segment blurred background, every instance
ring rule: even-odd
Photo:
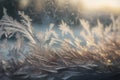
[[[62,20],[68,24],[68,25],[76,27],[78,25],[80,25],[79,20],[81,18],[83,18],[89,20],[91,25],[96,25],[96,19],[98,19],[99,18],[101,22],[105,24],[105,25],[109,25],[111,23],[110,16],[111,14],[115,16],[118,16],[120,13],[120,0],[0,0],[0,18],[2,17],[3,13],[3,7],[7,8],[7,10],[8,14],[14,18],[19,20],[18,10],[19,11],[23,11],[28,15],[29,15],[32,20],[33,20],[33,24],[46,25],[53,23],[57,25],[61,23]]]

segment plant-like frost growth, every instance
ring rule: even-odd
[[[19,12],[20,15],[22,19],[21,22],[19,22],[13,19],[7,15],[6,10],[5,8],[4,10],[4,15],[0,21],[0,38],[3,34],[4,35],[8,38],[10,38],[15,35],[16,35],[17,40],[12,48],[8,52],[11,57],[10,61],[4,60],[0,57],[1,63],[0,67],[4,69],[4,72],[5,70],[10,77],[11,73],[13,75],[11,76],[20,75],[28,77],[26,73],[29,73],[30,77],[34,77],[32,75],[38,73],[36,74],[40,73],[39,78],[48,77],[45,79],[49,78],[51,80],[53,80],[55,76],[58,76],[65,80],[71,76],[79,74],[79,71],[74,72],[69,68],[79,67],[89,69],[94,69],[91,67],[97,67],[99,71],[114,71],[114,69],[119,68],[120,64],[119,59],[120,61],[120,17],[119,17],[115,19],[112,15],[111,17],[112,23],[108,26],[104,26],[99,20],[97,21],[98,25],[92,27],[87,20],[81,19],[80,18],[80,22],[83,28],[80,32],[79,36],[74,34],[76,33],[70,29],[69,25],[67,25],[64,21],[59,25],[59,29],[61,33],[62,34],[58,34],[54,29],[54,24],[50,24],[50,28],[44,32],[39,32],[35,34],[32,28],[33,28],[31,24],[31,19],[22,12]],[[69,75],[64,76],[60,75],[59,70],[66,69],[68,68],[71,71]],[[24,49],[27,44],[29,48],[26,55]],[[26,45],[24,44],[24,39],[26,38],[29,40]],[[64,36],[69,35],[70,35],[72,39],[67,38]],[[59,47],[55,48],[54,45],[59,45]],[[1,46],[0,45],[1,48],[7,46],[5,45]],[[54,76],[48,73],[52,73],[55,74]],[[62,35],[63,39],[59,36]],[[8,68],[12,69],[12,71],[8,69]],[[112,67],[116,67],[117,68],[112,68]],[[6,44],[8,43],[4,43],[2,44]],[[22,56],[22,58],[18,57]],[[110,68],[109,70],[109,66],[111,66]],[[67,72],[63,73],[64,74]]]

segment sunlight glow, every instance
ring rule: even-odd
[[[120,0],[81,0],[81,3],[83,3],[85,10],[92,11],[97,11],[95,10],[100,11],[107,11],[115,13],[120,12]]]
[[[96,12],[102,11],[103,12],[117,13],[118,15],[120,12],[120,0],[56,0],[55,2],[56,4],[54,5],[58,5],[55,7],[58,9],[64,9],[66,6],[67,5],[72,7],[70,9],[82,11],[87,11],[87,13]],[[33,5],[35,6],[35,10],[40,11],[43,9],[44,9],[44,7],[46,4],[44,0],[35,0],[32,2],[36,4]],[[22,9],[26,8],[32,0],[19,0],[19,7]]]
[[[30,1],[31,0],[19,0],[19,8],[21,9],[25,8],[29,5]]]
[[[71,5],[69,6],[73,6],[71,8],[75,10],[83,11],[87,11],[87,13],[91,13],[92,11],[92,13],[97,12],[103,11],[101,12],[115,13],[119,14],[120,12],[120,0],[61,0],[57,0],[57,3],[58,7],[64,8],[66,6],[64,6],[66,2],[66,1]]]

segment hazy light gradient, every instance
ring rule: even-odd
[[[120,0],[81,0],[81,1],[84,5],[85,10],[92,11],[107,11],[115,13],[120,13]]]
[[[82,11],[86,11],[87,13],[96,12],[102,11],[103,12],[115,13],[116,15],[116,13],[119,14],[120,12],[120,0],[56,0],[55,2],[56,8],[63,9],[67,3],[68,5],[69,3],[69,7],[70,5],[72,9]],[[35,7],[35,10],[40,11],[42,10],[40,9],[45,9],[43,8],[47,5],[44,0],[33,0],[33,3]],[[25,8],[31,4],[28,4],[32,1],[30,0],[19,0],[19,4],[20,8]]]

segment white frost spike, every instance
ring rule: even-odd
[[[63,21],[62,22],[59,26],[59,28],[62,32],[62,36],[66,35],[68,32],[74,39],[75,37],[73,32],[67,24]]]
[[[6,8],[3,8],[3,11],[4,15],[7,15],[7,12],[6,14],[7,10]]]
[[[24,25],[26,26],[30,33],[33,33],[33,29],[31,23],[32,19],[28,18],[30,17],[24,14],[26,13],[22,12],[19,11],[19,15],[24,19],[22,20],[21,20]]]
[[[23,20],[25,24],[22,24],[22,23],[16,21],[16,20],[13,20],[13,18],[10,17],[7,15],[7,13],[6,13],[6,9],[4,8],[4,15],[0,21],[0,26],[3,26],[3,27],[5,29],[6,32],[9,32],[9,31],[14,31],[12,32],[13,34],[14,32],[19,32],[19,33],[22,33],[24,36],[25,37],[30,40],[30,42],[32,42],[32,43],[36,43],[36,42],[34,38],[35,37],[32,30],[31,22],[30,21],[32,21],[29,18],[22,14],[21,17],[26,20]],[[8,33],[5,33],[9,35]],[[25,25],[25,24],[27,24]],[[28,18],[28,19],[27,18]]]
[[[51,22],[49,30],[52,30],[54,26],[53,22],[52,24]]]

